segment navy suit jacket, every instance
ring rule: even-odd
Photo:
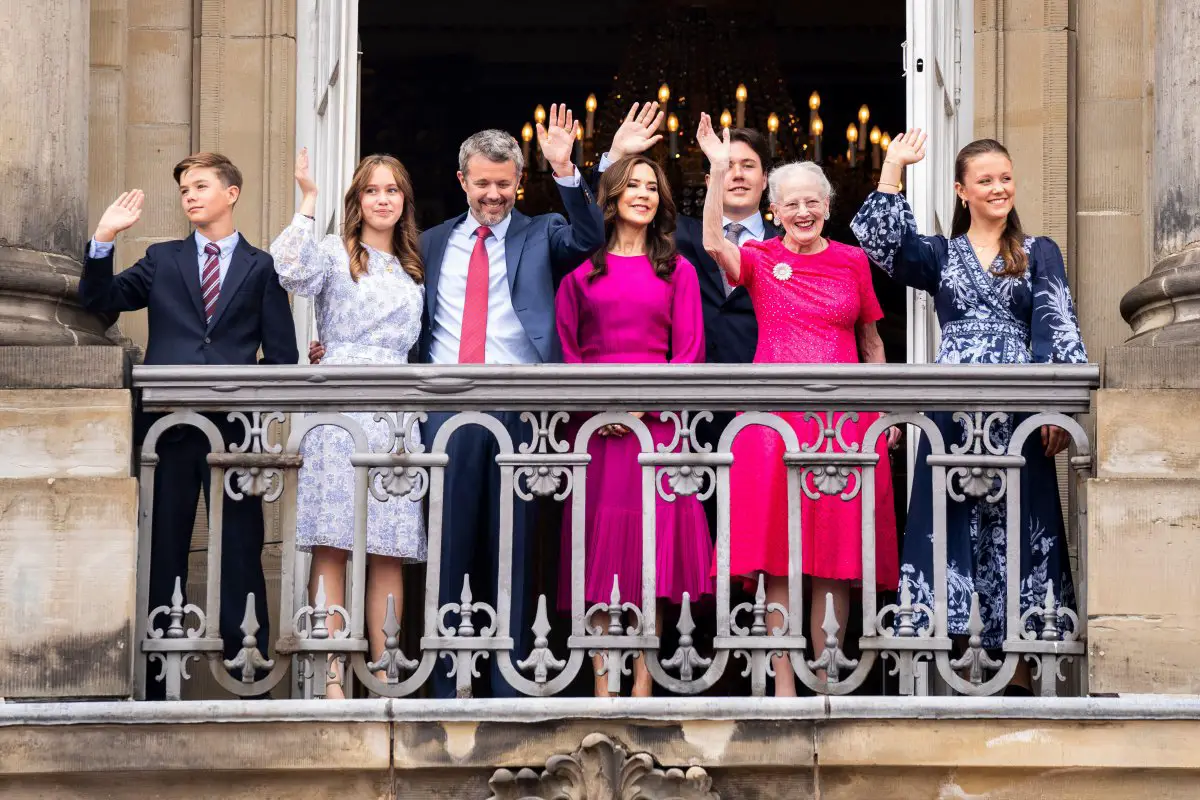
[[[555,324],[555,290],[563,276],[581,264],[606,243],[602,214],[585,182],[581,181],[578,187],[558,187],[571,221],[556,213],[529,217],[515,210],[505,237],[505,249],[508,283],[514,309],[542,363],[562,360]],[[465,213],[421,233],[421,249],[426,271],[426,303],[419,348],[419,361],[429,363],[433,316],[436,308],[438,287],[449,236],[454,228],[467,217]]]
[[[220,365],[257,364],[260,345],[264,364],[296,364],[299,358],[287,292],[280,286],[271,255],[248,244],[245,238],[240,236],[222,285],[211,323],[206,321],[200,286],[200,265],[194,237],[151,245],[142,259],[114,277],[112,253],[101,259],[86,258],[79,288],[80,301],[87,310],[104,315],[147,308],[149,331],[144,363],[159,365]]]
[[[677,219],[676,241],[678,252],[696,267],[700,285],[706,342],[706,361],[710,363],[749,363],[753,361],[757,343],[758,328],[751,299],[744,287],[738,286],[726,297],[720,268],[712,257],[703,249],[702,221],[691,217],[682,216]],[[765,222],[765,238],[770,239],[780,235],[777,227]]]

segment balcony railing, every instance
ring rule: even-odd
[[[1020,609],[1020,557],[1008,557],[1006,631],[1001,652],[985,650],[978,634],[978,596],[973,599],[971,636],[954,638],[947,630],[946,498],[970,495],[984,502],[1008,501],[1007,552],[1020,553],[1021,446],[1044,425],[1059,426],[1072,437],[1069,464],[1076,481],[1091,474],[1089,438],[1073,416],[1086,411],[1099,376],[1095,366],[555,366],[528,367],[137,367],[133,374],[145,411],[165,412],[145,437],[140,468],[139,615],[147,610],[155,456],[160,436],[173,425],[195,426],[212,444],[207,592],[140,617],[136,683],[143,697],[146,680],[164,680],[168,699],[178,699],[190,666],[200,659],[223,688],[235,696],[256,696],[280,686],[294,670],[293,692],[321,695],[326,657],[341,658],[370,694],[402,698],[423,692],[440,657],[454,662],[458,696],[470,695],[480,654],[493,658],[507,682],[526,696],[559,695],[602,654],[612,688],[618,687],[632,657],[643,658],[656,684],[683,695],[711,692],[725,674],[749,677],[749,694],[766,694],[773,654],[785,654],[799,680],[818,694],[862,693],[869,675],[886,666],[897,694],[923,693],[932,685],[967,696],[1000,693],[1026,659],[1042,696],[1084,690],[1085,611],[1062,606],[1050,590],[1040,608]],[[861,636],[852,644],[831,616],[820,632],[825,654],[810,659],[802,581],[790,580],[786,610],[767,603],[760,583],[748,603],[732,604],[730,567],[730,449],[737,432],[751,425],[769,426],[783,437],[788,478],[789,570],[798,579],[802,561],[801,494],[862,502]],[[460,604],[440,604],[443,496],[449,433],[471,425],[486,427],[497,438],[501,478],[499,587],[511,586],[514,498],[573,503],[570,616],[553,628],[545,587],[533,587],[537,610],[530,652],[513,652],[508,593],[475,598],[465,577]],[[639,440],[643,512],[642,603],[630,604],[614,589],[610,604],[584,608],[584,493],[588,437],[610,422],[627,426]],[[355,497],[348,609],[328,607],[324,596],[298,603],[307,580],[295,568],[296,491],[303,436],[321,424],[339,426],[354,438]],[[876,589],[874,488],[877,437],[894,424],[929,437],[932,450],[934,598],[918,604],[904,579],[893,598]],[[222,493],[252,495],[280,505],[284,537],[278,635],[270,662],[259,655],[254,601],[247,599],[242,652],[226,661],[219,623]],[[705,653],[692,637],[700,612],[685,598],[674,652],[662,652],[655,598],[655,497],[716,494],[716,605]],[[367,652],[365,605],[367,508],[372,499],[428,505],[428,552],[423,607],[398,620],[390,603],[384,652]],[[883,412],[857,448],[826,448],[848,414]],[[371,452],[350,411],[379,412],[391,431],[392,452]],[[717,447],[707,451],[696,436],[697,424],[719,410],[742,412],[721,434]],[[630,413],[646,409],[675,427],[675,447],[656,447],[645,424]],[[431,411],[455,414],[432,441],[415,445],[408,431]],[[969,435],[963,445],[945,441],[927,412],[956,412]],[[813,412],[819,432],[816,441],[799,441],[794,429],[772,412]],[[530,435],[520,443],[487,412],[520,411]],[[1014,413],[1025,415],[1004,448],[992,441],[992,423]],[[593,412],[571,442],[562,439],[567,412]],[[1070,522],[1077,542],[1084,542],[1085,497],[1079,492]],[[213,418],[241,425],[240,441],[224,441]],[[401,630],[419,625],[419,645],[404,653]],[[346,618],[340,633],[331,635],[330,615]],[[594,613],[612,621],[606,626],[588,624]],[[771,614],[783,611],[783,626],[769,625]],[[1074,680],[1062,669],[1074,660]]]

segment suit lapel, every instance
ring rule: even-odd
[[[243,237],[239,235],[237,244],[232,255],[230,264],[224,279],[221,283],[217,304],[214,310],[213,317],[208,326],[210,331],[218,324],[225,310],[231,302],[233,297],[252,269],[257,259]]]
[[[200,280],[200,264],[194,234],[180,241],[176,254],[176,261],[188,294],[197,313],[203,323],[205,318]]]
[[[505,258],[509,291],[512,296],[526,236],[531,222],[530,218],[514,210],[512,214],[512,218],[505,236]]]
[[[426,234],[429,238],[429,244],[427,250],[425,264],[425,296],[427,318],[432,319],[435,307],[440,275],[449,237],[453,231],[466,217],[465,213],[431,230]]]

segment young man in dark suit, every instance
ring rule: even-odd
[[[196,232],[183,240],[152,244],[142,259],[116,276],[113,272],[113,242],[117,234],[132,227],[140,217],[145,197],[140,189],[124,193],[105,211],[89,244],[79,291],[85,309],[104,315],[147,308],[149,331],[144,363],[156,365],[213,365],[256,364],[261,347],[264,364],[295,364],[298,356],[288,297],[278,280],[271,255],[250,245],[234,228],[233,212],[243,183],[240,172],[224,155],[201,152],[178,163],[174,170],[184,212]],[[201,489],[207,502],[210,479],[208,438],[197,428],[179,425],[164,432],[157,444],[148,606],[140,612],[170,604],[176,577],[186,586],[191,532]],[[258,647],[265,653],[269,635],[265,584],[261,561],[264,531],[261,499],[247,496],[241,502],[224,497],[220,627],[228,660],[243,646],[240,627],[249,593],[253,593],[259,622]],[[226,444],[243,441],[243,426],[229,423],[221,413],[208,417],[220,428]],[[137,411],[134,438],[140,444],[158,415]],[[151,681],[146,693],[151,699],[162,698],[163,684]]]

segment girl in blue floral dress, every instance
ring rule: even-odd
[[[851,226],[868,256],[897,281],[932,295],[942,330],[937,364],[1087,363],[1058,245],[1049,238],[1024,235],[1014,206],[1015,184],[1010,157],[999,141],[981,140],[965,146],[956,158],[956,203],[951,238],[919,235],[912,211],[898,189],[905,166],[919,162],[924,156],[926,136],[917,129],[899,137],[889,148],[877,191],[869,196]],[[961,482],[948,476],[947,529],[948,630],[951,636],[967,636],[972,592],[979,595],[984,648],[1000,648],[1006,633],[1006,498],[995,502],[962,490]],[[1021,473],[1021,613],[1044,602],[1048,581],[1062,604],[1073,608],[1075,600],[1053,457],[1068,445],[1067,433],[1047,425],[1026,440],[1022,451],[1026,464]],[[900,570],[916,601],[933,607],[933,499],[928,437],[921,437]],[[942,432],[947,453],[955,446],[972,451],[967,427],[975,427],[974,413],[956,418],[949,412],[930,415]],[[1027,415],[982,415],[983,441],[1006,451],[1013,431]],[[995,494],[1000,484],[990,479],[985,494]],[[1021,669],[1015,682],[1027,683],[1027,671]]]

